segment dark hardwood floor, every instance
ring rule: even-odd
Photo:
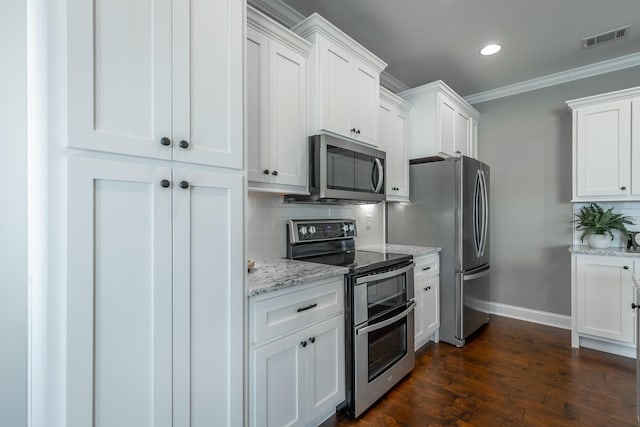
[[[443,343],[429,344],[416,354],[416,368],[408,377],[380,400],[358,420],[350,420],[341,412],[328,420],[321,426],[447,426],[636,426],[635,383],[635,360],[586,349],[573,350],[570,346],[570,331],[501,317],[493,316],[490,324],[485,327],[462,349]]]

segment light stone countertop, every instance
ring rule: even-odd
[[[612,247],[603,249],[599,249],[593,248],[587,245],[571,245],[569,248],[569,252],[573,254],[579,254],[598,255],[607,256],[630,257],[640,257],[640,251],[632,251],[625,248],[616,247]]]
[[[330,265],[285,259],[265,259],[256,261],[255,265],[248,274],[248,289],[247,294],[249,297],[299,285],[334,277],[341,276],[349,272],[349,268]]]
[[[396,253],[412,255],[415,257],[419,257],[436,253],[440,252],[442,248],[434,247],[430,247],[410,245],[394,244],[382,244],[380,245],[376,245],[366,246],[358,249],[360,250],[387,253]]]

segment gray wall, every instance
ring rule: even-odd
[[[22,0],[3,1],[0,8],[0,55],[3,59],[0,71],[0,144],[2,151],[0,158],[0,347],[0,426],[25,426],[27,422],[27,139],[26,32],[26,2]]]
[[[571,114],[564,101],[640,85],[640,66],[474,105],[481,114],[479,130],[479,158],[491,166],[491,217],[492,298],[495,302],[566,315],[571,315],[570,292],[570,256],[567,250],[572,241],[571,214]]]

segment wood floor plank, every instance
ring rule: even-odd
[[[357,420],[349,419],[344,413],[339,413],[323,423],[322,427],[351,426],[367,427],[390,426],[406,427],[415,426],[544,426],[636,426],[635,360],[587,349],[571,349],[569,331],[501,317],[493,316],[491,322],[461,349],[444,343],[430,344],[416,354],[416,367],[413,372]]]

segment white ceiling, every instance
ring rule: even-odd
[[[414,87],[439,79],[443,80],[461,95],[466,96],[614,58],[640,52],[640,0],[297,0],[278,0],[287,4],[306,17],[316,11],[389,64],[386,72],[409,87]],[[587,49],[581,47],[581,38],[631,24],[628,38]],[[478,52],[488,41],[503,44],[503,51],[491,57],[481,57]]]

